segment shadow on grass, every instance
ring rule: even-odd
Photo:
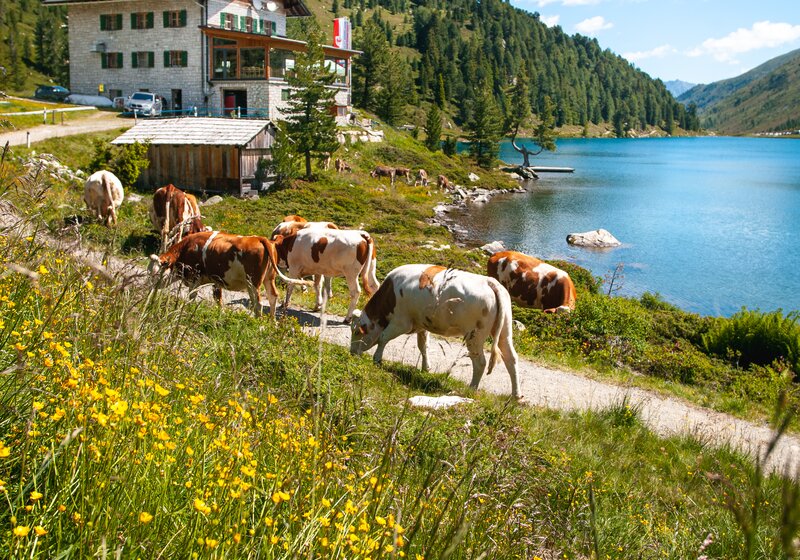
[[[138,233],[132,233],[123,240],[120,249],[123,254],[139,253],[150,254],[159,254],[160,239],[153,233],[142,234]]]
[[[448,376],[448,374],[425,372],[414,367],[393,362],[383,362],[382,368],[391,374],[401,383],[410,389],[436,394],[449,392],[450,388],[445,386],[443,382]]]

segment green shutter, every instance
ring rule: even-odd
[[[134,52],[131,53],[131,67],[133,68],[137,68],[139,67],[138,62],[138,53],[134,51]]]
[[[277,35],[277,25],[275,21],[271,21],[270,24],[271,34],[273,35]]]
[[[102,14],[100,16],[100,29],[102,30],[106,30],[107,28],[107,20],[106,15]]]
[[[163,26],[164,28],[168,28],[169,26],[169,13],[168,11],[164,11],[163,14]]]
[[[220,15],[220,26],[221,28],[225,28],[226,22],[226,14],[225,12],[221,12]]]
[[[187,23],[187,11],[185,10],[181,10],[179,14],[179,18],[180,26],[182,27],[186,27]]]
[[[122,68],[123,66],[123,53],[119,52],[121,53],[116,53],[117,55],[117,68]]]
[[[170,51],[164,51],[164,67],[169,69],[170,65]]]
[[[154,13],[152,12],[148,12],[146,16],[146,28],[151,29],[154,27]]]
[[[105,69],[108,67],[107,60],[107,53],[101,53],[101,68]]]
[[[131,13],[130,16],[130,22],[131,29],[137,29],[136,22],[137,24],[137,14],[135,13]]]
[[[149,51],[148,54],[148,66],[149,68],[153,68],[154,66],[154,53],[153,51]]]
[[[180,60],[181,58],[181,66],[183,67],[187,67],[188,65],[188,51],[181,51]]]
[[[120,14],[116,14],[116,29],[121,30],[123,27],[123,17],[121,13]]]

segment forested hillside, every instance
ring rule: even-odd
[[[31,94],[36,83],[45,83],[51,80],[68,86],[68,52],[65,8],[44,8],[38,0],[0,0],[0,90],[19,92]]]

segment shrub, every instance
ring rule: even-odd
[[[101,140],[94,143],[94,154],[86,170],[90,173],[106,168],[119,178],[124,187],[131,187],[135,184],[143,170],[149,167],[150,161],[147,155],[150,142],[128,144],[115,146]]]
[[[780,310],[768,313],[743,309],[729,319],[719,319],[702,338],[703,348],[708,352],[734,360],[740,366],[746,368],[752,364],[769,365],[779,359],[785,360],[794,373],[796,380],[800,375],[800,325],[798,321],[800,315],[796,311],[784,316]]]
[[[594,275],[587,269],[567,261],[559,260],[552,260],[548,263],[567,272],[575,285],[579,293],[585,291],[593,294],[597,294],[602,283],[602,279]]]

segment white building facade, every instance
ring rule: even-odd
[[[167,111],[185,111],[196,107],[200,113],[216,116],[235,114],[280,120],[290,89],[285,77],[293,67],[296,54],[305,49],[305,42],[286,38],[286,17],[303,17],[311,14],[301,0],[260,1],[254,0],[42,0],[45,5],[68,5],[69,30],[70,88],[73,93],[98,94],[111,98],[128,96],[137,91],[147,91],[163,96]],[[341,123],[349,116],[351,104],[351,59],[357,52],[350,49],[325,46],[326,65],[337,74],[335,104],[331,109]]]

